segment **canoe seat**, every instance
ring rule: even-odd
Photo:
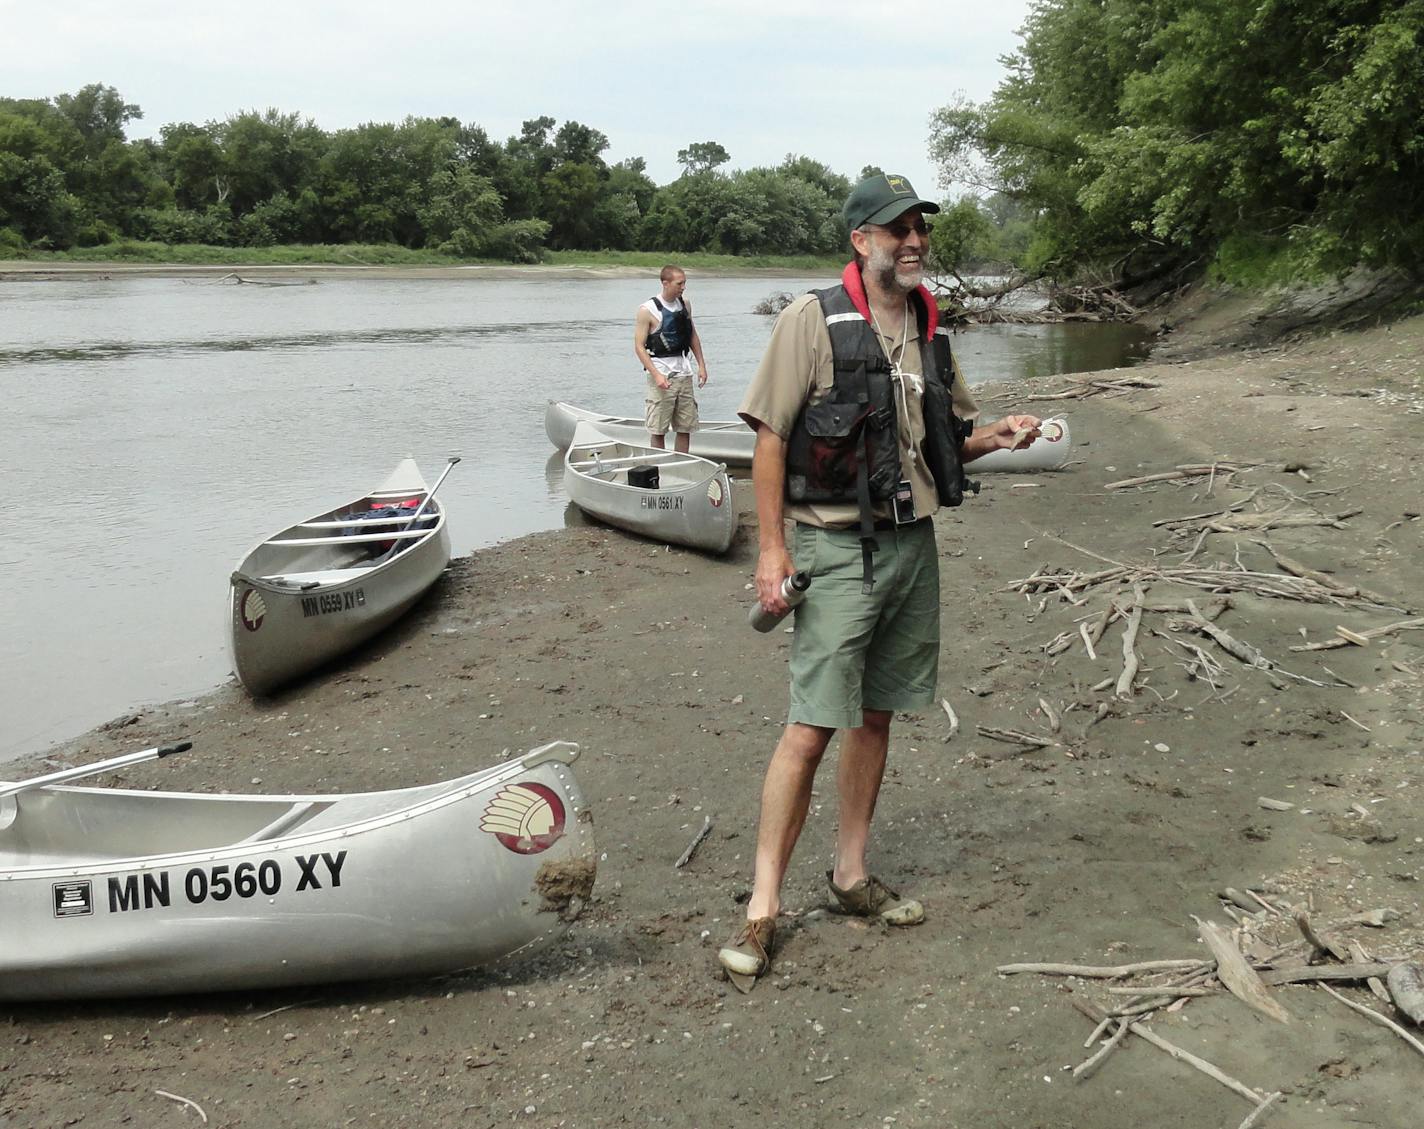
[[[291,808],[262,828],[240,841],[240,845],[270,840],[290,830],[308,818],[316,805],[316,801],[303,801],[294,804]]]

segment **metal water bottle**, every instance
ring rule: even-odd
[[[811,582],[811,577],[807,572],[799,571],[785,577],[781,587],[781,595],[789,606],[788,611],[803,600]],[[760,632],[768,632],[781,621],[783,615],[775,615],[765,610],[759,601],[750,608],[748,619],[749,624]]]

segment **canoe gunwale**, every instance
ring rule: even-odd
[[[726,473],[726,466],[694,455],[698,462],[707,463],[711,469],[702,477],[690,482],[673,486],[664,486],[660,484],[656,489],[634,486],[624,482],[602,478],[565,462],[570,472],[581,478],[587,479],[601,487],[609,487],[640,494],[665,495],[679,495],[700,489],[705,491],[708,484],[717,477]],[[570,447],[570,459],[575,449]]]
[[[398,797],[403,793],[438,791],[405,806],[343,824],[328,825],[303,832],[299,825],[291,835],[157,855],[141,855],[105,858],[78,864],[43,863],[32,866],[0,866],[0,882],[80,877],[92,874],[172,868],[191,863],[210,863],[233,857],[271,853],[372,833],[430,813],[503,784],[537,766],[553,762],[569,768],[580,752],[576,742],[554,741],[509,762],[444,782],[398,789],[362,793],[273,795],[160,792],[132,789],[72,788],[57,786],[46,791],[101,795],[133,795],[153,799],[195,800],[212,802],[321,803],[331,806],[341,802],[367,800],[382,796]],[[577,817],[582,807],[571,802],[570,814]]]
[[[586,423],[608,434],[615,441],[646,447],[649,439],[645,419],[594,412],[566,401],[550,399],[545,404],[545,434],[556,449],[563,451],[573,445],[575,431],[580,423]],[[755,432],[741,419],[701,420],[689,435],[693,455],[742,469],[750,468],[754,454]]]

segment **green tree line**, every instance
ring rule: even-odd
[[[1004,60],[1008,73],[989,101],[954,101],[934,114],[930,144],[943,173],[1013,203],[1033,221],[1019,253],[1022,266],[1063,277],[1095,268],[1128,280],[1193,268],[1246,272],[1263,262],[1298,274],[1345,270],[1357,264],[1401,268],[1418,277],[1424,258],[1424,0],[1039,0],[1021,32],[1022,47]],[[956,229],[971,246],[985,231],[974,215],[961,214]],[[992,223],[981,203],[967,209]]]
[[[157,139],[127,139],[126,127],[143,113],[111,86],[93,84],[49,99],[0,99],[0,252],[101,246],[120,240],[249,247],[295,244],[392,244],[468,257],[534,262],[546,250],[630,250],[792,255],[838,252],[845,240],[838,213],[850,181],[811,158],[790,155],[777,167],[724,171],[731,157],[718,142],[694,142],[678,154],[684,173],[667,186],[654,184],[641,157],[607,163],[608,137],[586,124],[543,116],[525,121],[519,134],[500,143],[479,126],[448,117],[407,119],[328,132],[295,112],[241,112],[221,122],[164,124]]]

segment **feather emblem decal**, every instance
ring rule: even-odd
[[[245,628],[250,631],[255,631],[260,628],[266,613],[266,605],[260,593],[253,589],[248,589],[240,599],[240,617]]]
[[[546,850],[562,837],[565,825],[565,808],[554,789],[530,781],[502,787],[485,809],[480,824],[481,829],[491,833],[508,849],[518,854],[535,854]]]

